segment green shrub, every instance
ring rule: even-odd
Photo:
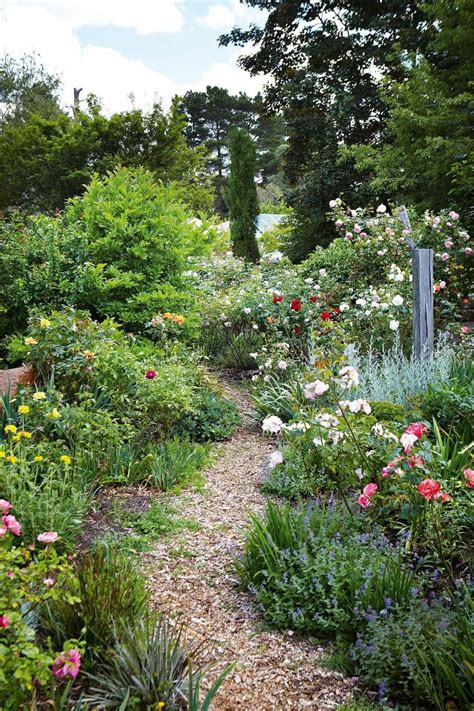
[[[199,441],[225,440],[231,437],[240,421],[238,410],[234,403],[214,392],[204,390],[199,393],[192,413],[187,415],[181,420],[180,429],[188,435],[192,440]]]
[[[451,433],[462,440],[466,446],[474,439],[474,364],[469,360],[462,362],[454,362],[452,370],[451,378],[445,382],[428,384],[427,390],[422,399],[420,406],[422,417],[428,420],[436,419],[442,429]]]
[[[408,609],[394,609],[385,619],[379,616],[368,623],[367,628],[358,638],[351,650],[351,656],[363,681],[378,688],[382,699],[394,698],[420,708],[428,708],[443,711],[451,704],[460,709],[470,710],[474,691],[474,677],[472,671],[474,664],[474,612],[472,601],[468,598],[466,603],[451,609],[435,601],[430,605],[416,598]]]
[[[75,571],[78,583],[78,601],[71,603],[68,587],[64,589],[65,597],[58,597],[43,607],[41,614],[42,626],[58,644],[71,637],[84,639],[86,644],[86,664],[90,665],[107,657],[126,626],[136,624],[146,612],[148,597],[142,578],[138,574],[136,562],[112,547],[98,544],[90,550],[80,555],[75,562]]]
[[[394,604],[404,604],[410,598],[413,576],[385,537],[376,529],[367,534],[362,531],[360,521],[343,510],[329,510],[322,507],[309,505],[294,509],[289,506],[269,503],[264,518],[251,517],[251,525],[246,537],[244,553],[237,566],[242,583],[253,592],[267,622],[281,629],[292,629],[321,636],[353,639],[357,629],[364,629],[367,615],[381,613],[386,607],[388,598]]]
[[[152,486],[166,492],[179,485],[183,485],[189,482],[196,473],[204,468],[208,455],[207,450],[204,446],[177,439],[162,442],[155,446],[147,456],[144,462],[138,477],[130,477],[129,481],[145,481]]]

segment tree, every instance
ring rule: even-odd
[[[52,118],[62,113],[59,103],[59,92],[61,84],[58,76],[48,73],[38,60],[37,55],[24,55],[18,59],[5,55],[0,61],[0,127],[5,124],[18,125],[26,121],[32,114],[37,114],[45,118]]]
[[[244,0],[247,5],[269,11],[264,28],[253,26],[249,30],[235,29],[220,38],[220,44],[254,45],[258,50],[239,59],[241,65],[253,74],[268,74],[272,79],[265,93],[266,106],[273,111],[281,111],[287,126],[288,148],[285,154],[285,174],[290,187],[289,202],[295,209],[300,245],[293,256],[301,260],[316,243],[323,243],[333,236],[326,217],[327,201],[341,193],[349,200],[358,204],[368,199],[366,176],[356,171],[353,158],[341,166],[339,146],[370,142],[379,144],[383,141],[387,108],[378,90],[379,76],[403,77],[403,64],[400,60],[402,51],[425,47],[427,39],[426,17],[417,0],[380,0],[374,3],[363,0],[313,0]]]
[[[235,255],[256,263],[260,257],[256,237],[256,220],[259,210],[255,180],[256,162],[256,152],[255,145],[249,134],[242,129],[236,129],[231,132],[229,137],[230,155],[230,166],[228,192],[228,201],[230,209],[230,227],[233,250]]]
[[[472,154],[474,146],[472,117],[474,104],[472,77],[474,73],[474,3],[470,0],[459,0],[455,3],[445,0],[435,0],[427,10],[432,27],[431,39],[424,53],[408,57],[407,75],[404,81],[387,81],[382,88],[382,96],[389,109],[386,140],[382,146],[358,145],[351,150],[359,168],[370,171],[373,189],[387,191],[399,201],[416,205],[420,209],[439,209],[456,206],[467,220],[473,204]]]

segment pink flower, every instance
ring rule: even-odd
[[[418,492],[428,501],[436,497],[440,490],[440,483],[432,479],[424,479],[417,487]]]
[[[56,581],[52,578],[47,577],[43,579],[43,581],[44,585],[48,588],[52,587]]]
[[[465,247],[464,250],[464,254],[467,255],[471,255],[472,253],[472,248],[468,247]]]
[[[4,537],[6,534],[8,530],[6,526],[0,526],[0,538]]]
[[[448,261],[449,259],[449,254],[445,252],[446,253],[441,254],[441,260],[444,261]]]
[[[64,678],[68,677],[75,679],[79,673],[81,658],[79,651],[76,649],[72,649],[59,655],[54,661],[52,670],[55,677],[60,678]]]
[[[382,476],[385,478],[395,469],[397,465],[403,458],[404,457],[396,457],[396,458],[387,464],[382,470]]]
[[[12,504],[8,501],[4,499],[0,499],[0,513],[3,514],[8,514],[9,510],[12,508]]]
[[[145,375],[146,379],[147,379],[151,380],[155,378],[157,374],[156,371],[152,370],[148,370]]]
[[[405,432],[400,438],[400,441],[404,448],[405,454],[409,454],[414,444],[419,438],[414,434],[409,433]]]
[[[346,232],[344,236],[344,239],[349,240],[351,240],[353,236],[351,232]]]
[[[321,396],[329,389],[329,385],[317,379],[313,382],[307,384],[304,389],[304,394],[307,399],[311,400],[315,400],[317,396]]]
[[[409,434],[413,434],[419,439],[421,439],[423,435],[427,430],[427,426],[422,422],[416,422],[411,424],[405,429],[405,433]]]
[[[459,219],[459,214],[452,210],[448,214],[451,219],[455,220]]]
[[[57,540],[59,536],[57,532],[53,531],[48,531],[38,535],[37,540],[42,543],[48,544],[53,543]]]
[[[336,220],[335,224],[337,227],[341,227],[343,224],[342,220],[338,219],[339,220]]]
[[[447,239],[444,243],[444,245],[446,249],[450,249],[453,245],[453,242],[449,239]]]
[[[466,480],[466,485],[469,489],[470,488],[474,489],[474,470],[469,468],[466,468],[463,473]]]
[[[13,515],[3,515],[3,522],[7,529],[13,534],[17,536],[21,535],[21,525]]]
[[[437,501],[439,501],[442,503],[446,503],[452,500],[451,496],[445,492],[437,492],[439,493],[435,494],[433,498]]]
[[[370,497],[374,495],[378,489],[378,487],[376,483],[368,483],[363,489],[363,495]]]
[[[408,465],[412,468],[423,465],[424,461],[422,457],[419,455],[414,455],[410,457],[408,461]]]
[[[10,620],[7,616],[1,615],[0,618],[0,628],[7,628],[10,624]]]
[[[358,503],[361,507],[365,509],[369,507],[370,503],[370,497],[364,494],[361,494],[358,498]]]

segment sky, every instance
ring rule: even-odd
[[[251,22],[262,23],[265,18],[262,12],[243,5],[236,0],[0,0],[0,53],[18,57],[25,53],[36,53],[47,70],[58,73],[63,80],[63,105],[68,106],[72,103],[73,87],[83,87],[82,97],[91,92],[99,96],[107,113],[129,109],[132,105],[131,93],[135,107],[146,108],[159,99],[166,109],[175,94],[182,94],[187,90],[204,90],[207,84],[223,86],[233,93],[241,91],[254,95],[264,86],[264,77],[252,77],[237,66],[237,58],[242,52],[242,48],[218,46],[217,37],[236,26],[247,27]]]

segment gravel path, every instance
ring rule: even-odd
[[[219,446],[215,462],[206,473],[205,491],[186,491],[177,498],[177,506],[186,516],[199,522],[200,530],[184,532],[159,544],[143,558],[149,572],[153,603],[158,607],[181,619],[191,638],[213,642],[205,657],[206,661],[215,663],[212,676],[216,675],[231,662],[236,662],[235,668],[222,687],[213,705],[213,711],[277,711],[281,709],[333,709],[350,697],[350,682],[337,673],[323,668],[320,663],[325,650],[289,632],[263,631],[260,617],[254,608],[251,596],[238,590],[232,559],[241,549],[249,513],[263,511],[265,499],[260,490],[262,468],[272,447],[244,413],[250,408],[247,396],[241,388],[225,384],[226,394],[238,405],[243,417],[243,423],[231,440]]]

